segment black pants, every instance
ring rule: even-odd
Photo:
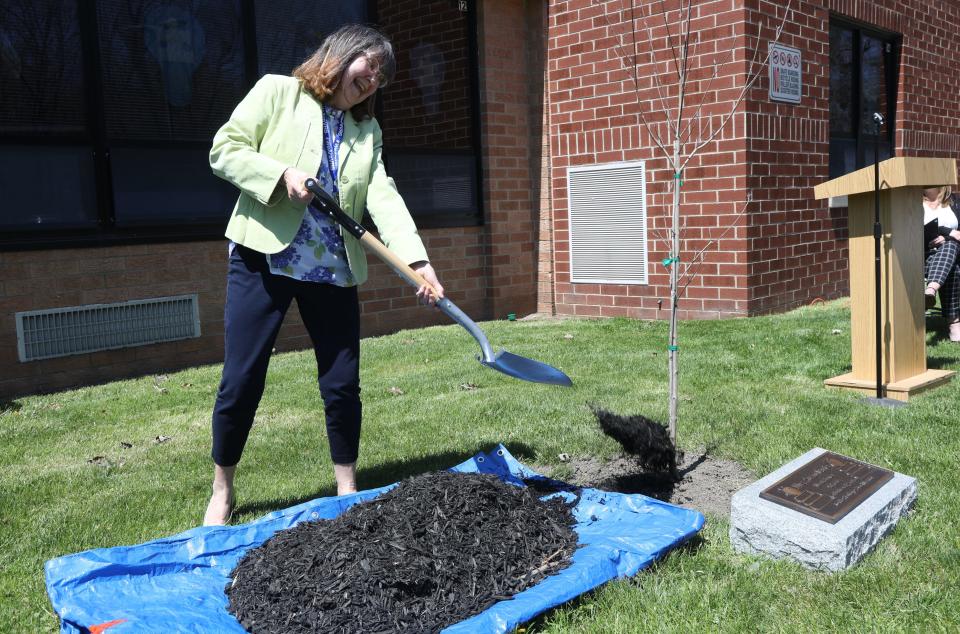
[[[944,315],[950,322],[960,317],[960,267],[958,267],[958,258],[960,258],[960,243],[952,239],[948,239],[937,248],[927,251],[925,262],[925,276],[927,283],[936,282],[940,285],[939,294]]]
[[[220,466],[233,466],[239,462],[262,394],[271,351],[287,309],[295,297],[302,318],[313,343],[318,369],[318,381],[324,404],[331,458],[338,464],[353,463],[358,457],[361,416],[359,373],[359,307],[356,287],[345,288],[321,283],[297,281],[291,278],[271,274],[264,254],[237,245],[229,259],[225,313],[225,357],[221,381],[212,418],[213,461]]]

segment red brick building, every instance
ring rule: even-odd
[[[796,51],[801,63],[798,103],[771,98],[768,71],[761,74],[722,133],[693,159],[682,176],[683,260],[713,242],[679,306],[685,317],[743,316],[785,310],[817,300],[847,294],[845,210],[839,200],[831,207],[811,196],[815,184],[873,162],[872,112],[879,110],[888,121],[881,133],[881,155],[958,157],[960,105],[949,83],[960,74],[960,63],[952,52],[960,25],[960,3],[839,0],[803,1],[719,0],[693,4],[690,77],[685,113],[690,117],[701,102],[705,128],[711,130],[729,112],[747,80],[755,51],[764,56],[789,3],[792,9],[778,43]],[[550,3],[548,51],[549,136],[551,143],[552,218],[542,223],[551,239],[542,240],[540,309],[579,315],[619,315],[655,319],[669,305],[669,276],[661,261],[670,255],[665,241],[649,239],[648,284],[623,285],[572,282],[567,172],[578,165],[646,161],[648,229],[668,227],[671,172],[638,117],[642,109],[663,139],[667,128],[660,104],[660,91],[675,96],[678,83],[659,2],[635,1],[634,29],[630,30],[629,2],[570,1]],[[667,22],[676,46],[681,27],[680,2],[668,2]],[[632,52],[632,33],[636,33],[639,89],[622,63]],[[711,82],[713,63],[719,59],[718,76]],[[662,79],[662,90],[651,78],[656,71]],[[543,255],[552,244],[552,258]]]
[[[475,319],[545,313],[659,318],[669,306],[665,232],[672,174],[640,118],[641,110],[659,137],[668,137],[662,101],[675,89],[671,50],[657,1],[624,1],[406,0],[350,2],[237,0],[157,6],[133,0],[98,0],[92,3],[16,0],[0,10],[5,49],[0,66],[0,300],[0,398],[220,361],[226,245],[220,236],[235,193],[211,176],[204,160],[212,133],[256,78],[267,72],[286,73],[339,23],[358,20],[379,23],[396,43],[400,73],[385,91],[381,115],[389,164],[451,297]],[[681,303],[683,317],[731,317],[778,311],[847,293],[845,209],[813,200],[812,185],[871,162],[874,132],[865,120],[876,110],[888,117],[880,138],[883,156],[958,156],[956,83],[960,62],[950,52],[960,27],[958,3],[833,0],[794,3],[778,42],[785,57],[773,96],[766,68],[725,127],[682,172],[683,237],[682,261],[706,246],[705,256]],[[694,4],[687,113],[700,109],[702,130],[715,130],[745,86],[756,50],[765,58],[788,1],[717,0]],[[416,306],[410,293],[385,266],[375,265],[361,293],[364,332],[369,335],[443,321],[442,315]],[[309,345],[293,310],[276,345],[280,351]],[[671,38],[679,33],[678,2],[667,2]],[[146,322],[151,328],[119,337],[117,333]]]

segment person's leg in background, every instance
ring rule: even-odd
[[[960,262],[953,268],[944,285],[940,290],[941,306],[945,318],[948,324],[948,334],[951,341],[960,342]]]
[[[295,281],[270,274],[265,255],[237,245],[230,257],[224,317],[225,345],[223,372],[212,418],[212,458],[214,462],[213,492],[204,517],[204,525],[222,525],[229,521],[235,500],[233,478],[263,393],[267,368],[276,337],[292,298]]]
[[[925,276],[927,283],[925,290],[925,308],[932,308],[935,304],[936,294],[946,283],[955,268],[960,252],[960,243],[949,239],[928,255],[925,261]]]
[[[310,284],[315,288],[306,288],[296,296],[302,318],[313,342],[318,369],[318,383],[324,402],[327,435],[339,495],[356,491],[356,461],[358,455],[362,409],[360,398],[359,360],[360,356],[359,321],[359,306],[356,287],[340,287],[323,284],[301,283]]]

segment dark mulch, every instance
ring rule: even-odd
[[[649,471],[669,473],[675,479],[678,453],[671,440],[666,426],[641,415],[624,416],[596,407],[591,407],[603,432],[621,444],[626,452],[635,456],[640,464]]]
[[[471,616],[540,582],[543,578],[569,566],[577,541],[572,514],[562,499],[540,500],[535,490],[513,486],[492,475],[435,472],[411,478],[381,496],[353,507],[334,519],[303,523],[281,532],[245,556],[232,573],[233,583],[226,588],[230,610],[248,631],[260,633],[333,632],[435,632]]]

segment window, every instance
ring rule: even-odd
[[[836,20],[831,20],[830,31],[830,152],[829,175],[834,178],[874,163],[874,144],[879,140],[879,155],[881,161],[894,155],[895,110],[899,48],[899,36],[882,33]],[[885,118],[878,140],[873,115],[877,111]]]
[[[469,24],[469,15],[459,8],[460,3],[452,0],[435,0],[417,3],[393,0],[378,3],[378,20],[397,48],[398,71],[394,82],[384,89],[380,120],[384,127],[386,165],[405,201],[420,221],[427,221],[429,226],[477,223],[481,216],[479,205],[478,143],[475,137],[472,54],[476,47],[470,39],[473,30]]]
[[[397,80],[383,91],[379,118],[385,134],[385,160],[419,225],[477,224],[480,218],[475,110],[476,86],[472,14],[460,12],[458,1],[438,0],[426,7],[399,0],[36,0],[5,0],[0,9],[0,248],[46,248],[70,245],[219,238],[238,194],[235,188],[211,174],[207,158],[212,136],[256,79],[266,73],[288,74],[333,30],[348,22],[377,23],[394,41],[400,66]]]

